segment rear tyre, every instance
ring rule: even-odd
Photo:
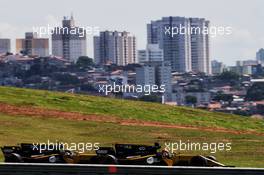
[[[23,161],[22,157],[18,154],[14,153],[12,153],[8,158],[7,157],[5,161],[8,162],[22,163]]]
[[[50,156],[48,160],[50,164],[51,163],[56,163],[57,161],[57,157],[55,156]]]
[[[114,165],[118,164],[118,162],[115,156],[111,155],[104,155],[106,156],[101,156],[103,157],[99,158],[99,163],[101,164]]]

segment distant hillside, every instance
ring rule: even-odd
[[[60,110],[70,112],[76,112],[84,114],[92,114],[110,117],[114,117],[124,119],[131,119],[143,121],[159,122],[184,126],[215,128],[213,129],[220,128],[243,131],[247,131],[264,132],[264,121],[240,116],[221,113],[212,112],[184,107],[171,106],[154,103],[135,101],[123,100],[93,96],[81,95],[77,95],[62,93],[45,91],[35,90],[4,87],[0,87],[0,102],[10,104],[21,106],[29,106]]]

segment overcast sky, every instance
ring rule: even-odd
[[[97,26],[102,30],[106,29],[111,30],[129,31],[137,37],[138,45],[138,49],[144,49],[146,44],[146,24],[153,20],[157,20],[164,16],[174,16],[197,17],[209,19],[212,26],[228,26],[232,27],[232,34],[227,36],[218,36],[211,39],[211,51],[212,59],[220,60],[229,65],[233,64],[237,59],[255,59],[255,54],[258,49],[264,46],[264,0],[1,0],[0,13],[0,37],[12,39],[13,51],[14,47],[15,38],[23,37],[25,31],[32,31],[32,26],[47,26],[48,24],[52,26],[60,26],[63,16],[69,16],[73,12],[77,25],[82,26]],[[92,36],[88,36],[88,55],[93,57],[93,43]]]

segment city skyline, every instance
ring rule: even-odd
[[[31,3],[35,8],[32,8],[28,11],[23,10],[26,4],[18,1],[14,7],[10,1],[3,1],[2,5],[6,7],[0,13],[0,38],[12,38],[12,51],[14,51],[14,42],[16,38],[23,37],[24,33],[32,31],[32,26],[45,26],[49,24],[52,26],[58,26],[61,22],[63,16],[68,15],[69,17],[72,11],[78,26],[100,26],[100,31],[111,30],[127,31],[136,36],[138,41],[138,49],[144,49],[147,42],[147,31],[146,26],[150,21],[159,19],[165,16],[178,16],[206,18],[210,21],[212,25],[232,26],[233,32],[231,36],[218,36],[212,39],[211,45],[212,51],[212,60],[216,59],[223,62],[228,65],[234,65],[236,60],[251,59],[255,59],[256,52],[264,46],[264,35],[262,35],[262,30],[264,26],[257,21],[263,19],[264,15],[260,12],[264,2],[257,0],[253,2],[246,2],[237,9],[237,3],[228,1],[212,2],[205,0],[199,2],[191,1],[183,2],[166,0],[162,2],[157,2],[150,4],[146,1],[134,1],[125,6],[123,2],[118,0],[113,3],[100,1],[92,3],[94,8],[91,7],[89,2],[75,3],[74,4],[65,2],[62,9],[57,11],[57,7],[62,3],[47,0],[39,9],[39,5],[35,5],[34,1],[28,0],[27,3]],[[93,57],[93,34],[87,37],[88,56]],[[23,14],[21,18],[26,20],[17,20],[17,15],[7,12],[11,9],[15,10],[17,14]],[[149,11],[145,9],[149,7]],[[187,4],[192,4],[191,6]]]

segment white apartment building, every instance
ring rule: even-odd
[[[95,62],[98,64],[114,64],[121,65],[123,66],[128,64],[137,63],[136,44],[136,40],[135,36],[132,35],[125,31],[123,32],[113,31],[115,32],[109,31],[102,31],[99,36],[95,36],[94,39],[94,54]]]
[[[136,84],[139,85],[145,86],[146,85],[154,85],[156,84],[155,71],[155,67],[154,67],[150,65],[144,65],[144,66],[137,68],[136,69]]]
[[[73,18],[73,16],[71,16],[71,18],[64,17],[63,21],[62,22],[62,27],[56,27],[52,35],[52,53],[53,55],[63,57],[63,58],[73,62],[76,62],[79,57],[81,56],[85,56],[87,55],[86,32],[83,28],[79,28],[75,26],[75,22]],[[79,31],[77,32],[69,32],[71,31]]]
[[[190,43],[191,51],[192,71],[197,72],[203,72],[209,74],[211,74],[211,65],[210,56],[209,39],[209,35],[207,34],[203,34],[204,27],[205,28],[209,28],[209,21],[206,20],[202,18],[189,18],[190,23],[190,27],[195,29],[198,28],[200,29],[200,32],[194,33],[191,34]]]
[[[264,64],[264,50],[262,47],[261,50],[260,48],[256,54],[256,58],[263,66]]]
[[[203,18],[196,18],[174,17],[164,17],[160,20],[152,21],[147,25],[147,38],[148,44],[158,44],[160,48],[164,50],[164,61],[170,61],[173,71],[182,72],[187,72],[191,71],[198,72],[204,72],[210,75],[211,71],[210,54],[209,35],[203,33],[204,27],[209,27],[209,22]],[[188,32],[188,30],[191,30],[191,27],[196,28],[200,28],[200,31],[196,33],[194,32]],[[180,32],[183,27],[187,30],[184,32]],[[178,30],[178,33],[175,31]]]
[[[47,38],[39,38],[37,35],[37,33],[31,32],[26,32],[25,34],[25,38],[17,39],[16,40],[16,52],[19,53],[22,51],[24,54],[28,55],[39,56],[44,57],[49,55],[49,39]]]
[[[136,68],[136,84],[144,86],[145,85],[156,85],[160,87],[162,85],[164,86],[165,90],[166,91],[162,94],[164,97],[164,101],[167,102],[172,101],[173,96],[172,91],[172,83],[171,66],[169,62],[159,61],[155,61],[157,62],[148,62],[144,63],[142,67]]]
[[[216,60],[212,60],[211,63],[211,68],[212,74],[217,75],[217,74],[221,74],[224,70],[225,66],[223,63]]]
[[[146,49],[144,50],[138,50],[138,62],[140,63],[149,62],[158,61],[162,61],[164,60],[164,56],[163,51],[164,50],[160,49],[158,44],[148,44]]]
[[[10,52],[11,48],[10,49],[11,45],[10,47],[11,43],[10,45],[10,39],[8,39],[0,38],[0,54],[8,52]]]

